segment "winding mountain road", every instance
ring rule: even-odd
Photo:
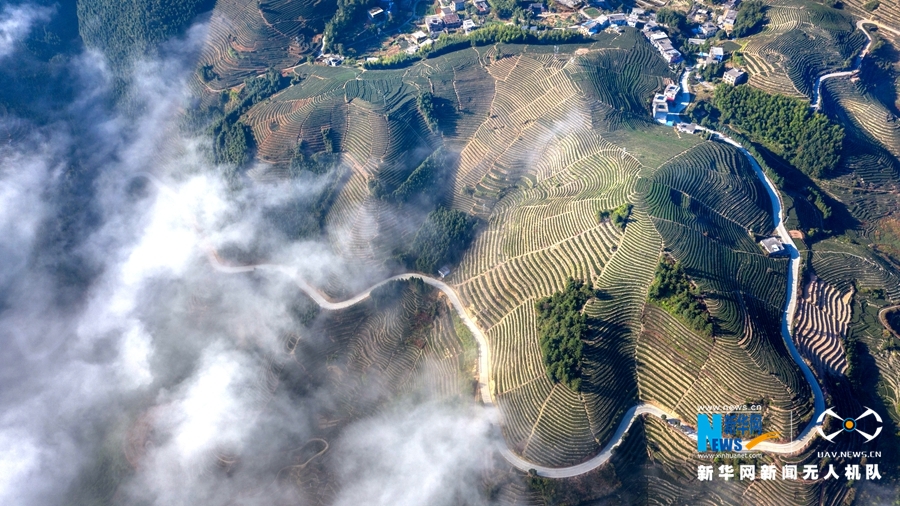
[[[290,279],[324,310],[337,310],[347,308],[369,297],[373,290],[392,281],[416,277],[439,290],[446,296],[456,312],[475,338],[478,349],[478,379],[479,391],[483,404],[501,418],[494,402],[490,387],[491,368],[490,348],[483,332],[469,315],[455,290],[441,280],[417,273],[405,273],[388,278],[346,300],[335,302],[330,300],[300,276],[298,269],[287,265],[265,264],[242,266],[230,266],[221,261],[213,248],[208,247],[208,261],[216,271],[227,274],[237,274],[257,271],[276,273]],[[783,454],[791,454],[803,450],[815,437],[815,420],[825,409],[823,392],[809,366],[803,361],[792,339],[791,326],[796,308],[799,282],[800,256],[783,223],[783,211],[781,197],[772,181],[766,176],[759,164],[747,150],[737,142],[725,135],[708,129],[713,136],[738,148],[749,160],[757,176],[764,184],[770,197],[775,230],[790,254],[787,289],[787,301],[782,320],[782,336],[793,360],[801,370],[813,391],[815,412],[808,425],[797,438],[787,443],[762,442],[752,450]],[[514,467],[525,472],[533,470],[539,475],[551,478],[567,478],[581,475],[602,466],[608,461],[637,416],[648,414],[678,418],[675,414],[648,403],[638,403],[626,412],[612,438],[597,455],[586,461],[576,465],[558,468],[542,466],[531,462],[515,454],[506,446],[501,446],[499,450],[503,457]],[[174,197],[176,193],[151,174],[140,173],[164,192]],[[683,435],[696,441],[697,435]]]
[[[861,20],[857,22],[856,27],[864,33],[868,40],[868,42],[861,52],[856,58],[854,67],[850,70],[830,73],[819,77],[816,82],[816,84],[811,102],[811,106],[815,111],[819,111],[821,107],[821,87],[823,82],[827,79],[854,75],[859,72],[863,59],[867,54],[873,42],[871,35],[863,27],[864,24],[870,24],[884,28],[895,33],[899,33],[888,27],[883,27],[880,23],[869,20]]]
[[[244,266],[230,266],[223,263],[211,248],[208,254],[209,261],[215,270],[223,273],[234,274],[258,271],[278,273],[292,280],[323,309],[336,310],[348,308],[369,297],[373,290],[390,282],[416,277],[439,290],[446,296],[456,312],[475,338],[478,348],[478,381],[480,396],[485,407],[496,409],[490,389],[490,348],[483,332],[469,315],[454,289],[441,280],[417,273],[405,273],[388,278],[346,300],[335,302],[328,299],[318,290],[303,279],[296,268],[287,265],[263,264]],[[801,433],[798,438],[787,443],[761,442],[753,450],[771,453],[790,454],[800,451],[810,443],[815,435],[815,420],[824,409],[824,398],[821,388],[811,370],[801,357],[792,339],[790,326],[796,309],[799,280],[800,256],[784,225],[781,198],[776,188],[749,152],[734,140],[718,132],[710,131],[713,135],[738,148],[751,163],[756,174],[766,187],[772,202],[775,229],[791,256],[788,278],[788,295],[782,323],[782,334],[792,358],[798,365],[812,388],[814,395],[815,412],[810,423]],[[624,415],[610,442],[594,457],[577,465],[559,468],[542,466],[531,462],[515,454],[506,445],[499,448],[501,455],[514,467],[525,472],[535,470],[538,475],[551,478],[566,478],[578,476],[600,467],[608,461],[637,416],[648,414],[677,418],[677,414],[648,403],[639,403],[629,409]],[[696,441],[697,435],[684,435]],[[157,179],[151,178],[158,185],[163,185]]]

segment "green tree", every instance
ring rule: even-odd
[[[736,37],[743,37],[751,35],[755,33],[762,27],[765,16],[766,5],[760,0],[747,0],[740,5],[736,19],[733,27],[732,34]]]
[[[714,104],[721,112],[721,121],[734,126],[746,132],[754,142],[761,143],[806,174],[818,178],[826,176],[839,162],[845,134],[843,128],[822,114],[813,112],[806,101],[780,95],[771,95],[761,90],[747,86],[736,87],[723,84],[717,87]]]
[[[562,291],[538,300],[535,305],[542,356],[548,375],[552,381],[564,384],[575,392],[580,391],[582,384],[582,366],[584,343],[588,330],[588,318],[583,312],[583,308],[589,299],[596,296],[596,292],[584,282],[570,278]]]
[[[712,319],[703,302],[698,289],[692,284],[680,263],[663,260],[658,265],[653,282],[648,293],[649,300],[657,304],[674,316],[684,321],[688,327],[707,336],[711,336],[713,331]]]
[[[416,234],[408,249],[400,255],[401,261],[421,272],[434,273],[445,264],[453,264],[457,262],[474,237],[476,223],[474,218],[460,211],[439,207],[430,213]]]

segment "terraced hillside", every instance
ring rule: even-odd
[[[799,419],[810,413],[809,387],[796,365],[789,358],[780,330],[781,313],[785,303],[787,260],[765,257],[754,237],[771,233],[770,203],[764,187],[753,175],[748,160],[734,148],[726,144],[707,142],[693,148],[665,164],[642,185],[652,221],[668,254],[683,265],[687,274],[698,286],[714,321],[713,339],[691,332],[681,321],[654,307],[647,310],[638,349],[638,377],[642,395],[670,408],[688,419],[692,418],[698,405],[708,404],[711,397],[721,402],[739,403],[762,397],[771,405],[768,415],[774,427],[789,427],[792,412],[795,431],[800,425]],[[678,357],[664,363],[660,357]]]
[[[822,75],[850,67],[855,56],[865,45],[867,39],[863,33],[855,28],[854,21],[847,13],[813,2],[794,1],[784,4],[776,3],[767,10],[768,24],[763,32],[750,38],[744,45],[743,54],[746,69],[750,75],[750,84],[772,93],[812,98],[817,78]]]
[[[892,268],[874,259],[861,247],[832,240],[828,240],[815,244],[812,251],[811,266],[818,277],[838,290],[843,293],[852,289],[861,290],[883,290],[885,295],[884,300],[895,304],[900,298],[900,275]]]
[[[216,3],[209,25],[207,38],[198,66],[210,66],[215,77],[205,84],[212,90],[220,90],[236,86],[249,77],[253,77],[271,67],[281,69],[298,64],[302,57],[315,49],[313,40],[336,9],[336,3],[332,0],[221,0]]]
[[[284,389],[288,395],[299,400],[309,395],[327,395],[327,400],[310,416],[314,419],[293,423],[308,423],[314,437],[321,441],[333,441],[347,424],[385,410],[412,398],[435,402],[462,398],[469,399],[474,395],[474,377],[477,349],[471,335],[457,334],[447,301],[429,286],[411,281],[388,284],[368,300],[344,310],[324,313],[301,335],[287,337],[285,341],[286,358],[279,357],[279,369],[269,373],[263,384],[267,390]],[[278,477],[295,482],[313,504],[330,504],[340,485],[333,474],[338,467],[331,459],[331,454],[325,451],[308,465],[295,465],[284,470]]]
[[[891,27],[900,27],[900,1],[896,0],[879,0],[876,8],[871,9],[872,4],[870,0],[848,0],[843,3],[849,11],[859,18],[870,19],[884,24]]]
[[[620,478],[629,491],[647,496],[646,504],[736,504],[745,505],[790,503],[807,505],[818,504],[840,504],[849,493],[849,488],[837,480],[802,481],[798,480],[759,480],[762,465],[775,465],[779,471],[784,464],[795,464],[801,469],[804,464],[817,463],[814,450],[809,449],[795,456],[774,458],[767,456],[753,460],[727,460],[716,462],[697,458],[696,447],[671,424],[652,416],[646,416],[641,429],[628,436],[639,440],[622,447],[624,451],[630,451],[630,455],[621,455],[621,466],[634,462],[644,464],[640,467],[634,465],[632,473],[620,472]],[[721,464],[734,465],[735,479],[727,480],[717,478],[711,483],[697,481],[697,466],[712,465],[717,476]],[[757,474],[754,481],[736,479],[740,464],[755,465]],[[827,502],[820,502],[820,497],[828,497]]]
[[[842,183],[874,189],[897,189],[900,176],[900,124],[891,109],[871,94],[861,89],[858,79],[831,79],[823,85],[823,102],[828,112],[840,120],[845,126],[851,140],[841,162],[842,168],[839,172],[844,176]],[[891,84],[883,82],[874,84],[882,88]]]
[[[795,429],[811,408],[809,387],[788,356],[779,329],[788,261],[764,257],[754,237],[772,232],[771,202],[743,156],[732,147],[677,133],[647,122],[650,95],[676,77],[640,35],[630,29],[580,48],[504,45],[467,48],[396,70],[368,71],[298,66],[299,82],[252,108],[244,118],[252,127],[262,158],[277,177],[298,147],[313,155],[330,149],[339,153],[348,175],[326,220],[335,253],[359,263],[378,267],[389,261],[396,245],[409,240],[416,207],[389,204],[368,191],[373,178],[398,185],[416,164],[440,147],[454,154],[446,171],[450,184],[435,191],[445,205],[480,218],[476,240],[447,278],[488,338],[491,363],[490,389],[502,413],[504,437],[516,453],[541,465],[562,466],[582,462],[604,447],[625,411],[640,400],[648,400],[691,418],[697,405],[765,400],[771,424],[788,428],[792,409]],[[602,293],[584,308],[592,322],[585,348],[583,388],[578,393],[550,381],[542,364],[533,302],[560,290],[569,276],[587,281]],[[660,308],[645,303],[662,250],[685,265],[715,319],[714,338],[697,335]],[[625,204],[634,206],[623,228],[597,215]],[[417,106],[417,96],[431,92],[437,121],[430,127]],[[340,291],[343,280],[335,279],[327,291]]]
[[[847,366],[843,341],[847,337],[851,311],[850,303],[854,292],[840,293],[829,285],[813,277],[804,289],[804,296],[799,302],[797,311],[796,336],[797,345],[803,355],[814,364],[819,375],[827,373],[845,374]]]

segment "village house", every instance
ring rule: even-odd
[[[736,20],[737,12],[736,10],[729,10],[721,17],[719,25],[721,28],[727,31],[732,31],[733,27]]]
[[[536,16],[537,16],[544,13],[546,9],[543,3],[531,3],[529,6],[529,10]]]
[[[723,81],[728,84],[733,85],[737,85],[747,81],[747,74],[737,69],[730,69],[724,73],[723,77]]]
[[[369,18],[374,21],[380,21],[384,19],[384,11],[381,7],[376,7],[369,10],[368,13]]]
[[[627,19],[626,14],[616,13],[608,15],[608,20],[611,25],[620,26],[627,24]]]
[[[682,58],[681,54],[672,44],[667,34],[660,32],[651,33],[647,31],[644,32],[649,39],[652,45],[657,48],[657,49],[666,61],[670,64],[678,63]]]
[[[772,256],[779,255],[786,253],[784,246],[778,238],[774,237],[770,237],[762,240],[759,244],[762,246],[768,256]]]
[[[697,30],[697,34],[702,36],[706,38],[709,38],[715,35],[719,28],[714,24],[707,21],[700,26]]]
[[[654,95],[652,103],[653,116],[656,121],[664,124],[667,120],[669,109],[668,102],[663,94],[659,93]]]
[[[476,11],[479,15],[485,15],[490,12],[490,8],[487,2],[482,0],[475,0],[473,3],[475,7]]]
[[[676,84],[670,84],[665,87],[663,94],[665,98],[668,102],[674,102],[677,98],[681,90],[680,86]]]
[[[445,27],[449,29],[453,29],[458,28],[462,26],[462,22],[459,16],[455,13],[451,13],[443,15],[442,20]]]
[[[724,47],[711,47],[709,55],[710,63],[722,62],[724,59]]]
[[[409,36],[409,38],[410,42],[416,44],[420,43],[427,38],[427,34],[420,30],[418,30]]]
[[[567,8],[572,9],[576,9],[582,5],[582,0],[554,0],[559,4]]]
[[[707,21],[709,17],[709,11],[705,9],[700,9],[696,11],[693,17],[693,20],[698,23],[703,23]]]
[[[462,24],[462,27],[465,33],[467,34],[473,30],[477,28],[477,26],[473,20],[471,19],[465,19]]]
[[[602,29],[599,23],[595,20],[590,20],[579,25],[579,31],[583,34],[587,36],[593,35],[599,33]]]
[[[428,29],[430,34],[433,35],[443,31],[444,29],[444,23],[440,16],[428,16],[426,19],[426,25]]]

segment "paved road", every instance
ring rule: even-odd
[[[869,20],[859,20],[856,25],[865,35],[868,39],[868,42],[857,58],[854,66],[851,70],[831,73],[822,76],[817,79],[813,97],[811,101],[813,110],[819,111],[821,107],[821,90],[822,82],[828,79],[839,77],[851,76],[857,73],[861,67],[863,58],[867,55],[873,41],[869,33],[863,28],[863,24],[873,24],[877,26],[881,26],[880,24]],[[890,31],[897,33],[893,29],[887,28]]]
[[[244,266],[231,266],[222,262],[213,249],[209,247],[208,258],[213,268],[221,273],[236,274],[258,271],[278,273],[292,280],[324,310],[337,310],[347,308],[369,297],[373,290],[392,281],[416,277],[439,290],[446,296],[456,312],[475,338],[478,348],[478,380],[480,396],[485,407],[491,411],[492,416],[502,418],[494,404],[490,386],[491,369],[490,348],[483,332],[469,315],[454,289],[439,279],[416,273],[404,273],[384,280],[346,300],[336,302],[330,300],[301,277],[297,268],[285,265],[263,264]],[[775,229],[790,254],[787,301],[782,321],[782,335],[793,360],[797,363],[813,390],[815,411],[810,423],[795,440],[788,443],[763,442],[753,449],[771,453],[792,454],[805,448],[815,436],[815,420],[824,410],[824,396],[815,376],[801,357],[793,341],[790,327],[796,308],[799,283],[800,256],[784,225],[781,197],[772,181],[766,176],[758,163],[743,146],[721,133],[709,130],[713,135],[737,147],[748,158],[756,174],[767,188],[772,204]],[[619,445],[636,417],[646,413],[658,416],[665,415],[670,418],[678,418],[675,414],[648,403],[638,403],[626,412],[612,438],[599,454],[581,464],[559,468],[542,466],[531,462],[515,454],[505,445],[498,450],[511,465],[522,471],[535,470],[539,475],[553,478],[566,478],[580,475],[602,466],[611,458],[613,449]],[[174,196],[174,192],[151,174],[141,173],[166,194]],[[696,441],[696,436],[684,435]]]
[[[490,389],[490,348],[483,332],[469,315],[454,289],[439,279],[415,273],[405,273],[387,279],[348,299],[338,302],[331,301],[299,275],[296,268],[283,265],[264,264],[249,266],[230,266],[223,264],[211,249],[209,255],[210,264],[218,271],[225,273],[243,273],[257,271],[276,272],[291,279],[324,310],[337,310],[347,308],[369,297],[373,290],[392,281],[417,277],[444,293],[459,316],[475,338],[478,346],[478,382],[481,399],[486,408],[495,407]],[[783,223],[783,210],[780,196],[775,186],[764,173],[758,163],[743,146],[723,134],[712,131],[720,139],[738,147],[750,161],[757,176],[764,182],[772,202],[774,223],[778,234],[791,256],[788,278],[788,295],[782,323],[782,334],[793,359],[798,365],[812,388],[815,398],[815,412],[812,421],[825,409],[823,393],[811,370],[803,360],[793,342],[790,329],[794,316],[799,285],[800,256]],[[646,413],[658,416],[665,415],[669,418],[677,418],[676,414],[647,403],[638,403],[626,412],[611,440],[597,455],[581,464],[560,468],[542,466],[531,462],[515,454],[506,446],[500,446],[499,451],[510,464],[523,471],[535,470],[539,475],[552,478],[566,478],[580,475],[602,466],[611,458],[613,449],[619,445],[636,417]],[[815,436],[815,423],[811,422],[795,441],[784,443],[762,442],[753,451],[787,454],[798,452],[807,446]],[[684,435],[696,441],[696,435]]]

